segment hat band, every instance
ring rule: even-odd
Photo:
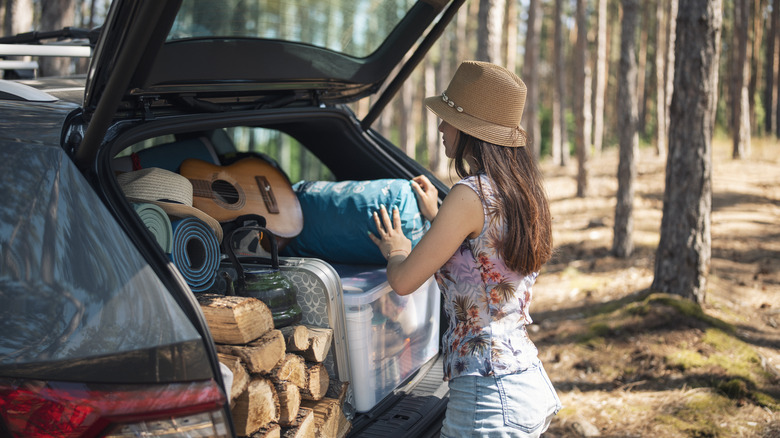
[[[455,102],[450,99],[446,94],[446,92],[442,92],[441,97],[442,95],[442,100],[450,107],[455,108],[458,112],[462,112],[464,111],[462,107],[458,106],[456,106]]]
[[[507,128],[512,129],[512,133],[510,134],[511,142],[514,145],[518,140],[521,136],[525,140],[527,140],[526,135],[524,130],[517,125],[513,127],[498,124],[482,119],[480,119],[468,113],[464,113],[464,109],[456,104],[453,100],[446,95],[446,92],[442,92],[441,97],[442,101],[450,107],[454,109],[458,112],[483,121]]]

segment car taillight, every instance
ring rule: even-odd
[[[224,394],[214,381],[152,385],[116,385],[0,379],[0,415],[11,433],[18,437],[61,437],[65,438],[106,437],[230,437],[229,427],[222,407],[225,400]]]

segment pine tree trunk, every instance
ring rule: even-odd
[[[679,54],[675,68],[674,95],[672,100],[669,144],[662,220],[659,245],[657,249],[652,290],[682,295],[702,304],[705,300],[707,281],[711,260],[712,152],[712,139],[716,106],[722,18],[721,0],[691,0],[680,3],[676,36]]]
[[[478,5],[478,2],[471,1],[473,2],[463,5],[458,11],[455,18],[455,37],[453,40],[453,44],[456,48],[455,52],[457,55],[454,63],[453,64],[453,71],[461,62],[472,58],[470,54],[472,53],[469,46],[469,42],[471,41],[468,29],[469,17],[474,15],[469,13],[469,7],[476,4]],[[450,80],[449,76],[446,80]]]
[[[9,36],[31,31],[33,28],[33,7],[32,0],[6,0],[0,3],[3,7],[2,13],[3,25],[3,35]],[[0,78],[12,79],[16,79],[22,76],[21,72],[7,71],[0,70]],[[29,62],[33,59],[28,56],[8,56],[3,59]],[[24,78],[32,78],[30,75]]]
[[[750,126],[748,92],[748,43],[750,0],[734,0],[734,29],[736,45],[734,48],[735,52],[734,74],[732,80],[733,98],[733,130],[732,134],[733,144],[732,157],[736,159],[747,158],[750,148]]]
[[[555,0],[555,10],[553,19],[555,20],[554,31],[554,71],[553,75],[555,84],[554,89],[552,107],[553,112],[552,117],[552,143],[553,159],[555,163],[565,167],[568,161],[568,148],[566,144],[566,134],[564,102],[565,79],[562,17],[563,11],[563,0]]]
[[[635,50],[636,46],[635,33],[637,24],[638,0],[621,0],[623,11],[623,16],[621,24],[621,45],[618,80],[619,147],[618,186],[612,251],[617,257],[625,258],[631,255],[633,251],[633,220],[634,182],[636,178],[636,165],[635,154],[638,148],[637,119],[637,67]]]
[[[479,0],[479,4],[476,59],[482,61],[490,62],[499,65],[503,64],[501,53],[505,0]]]
[[[33,26],[33,7],[32,0],[5,0],[3,3],[4,8],[3,15],[3,35],[8,36],[31,31]],[[52,29],[43,29],[47,31]]]
[[[588,54],[586,0],[577,0],[576,7],[577,37],[575,57],[575,72],[576,84],[574,88],[575,102],[576,133],[575,144],[578,162],[577,185],[577,197],[584,197],[588,196],[589,168],[589,159],[591,142],[590,133],[591,117],[589,104],[590,100],[588,81],[590,77],[587,64]]]
[[[506,0],[505,5],[504,20],[505,38],[503,39],[502,50],[504,62],[504,67],[513,72],[517,72],[517,54],[518,21],[517,0]]]
[[[780,137],[780,104],[778,104],[778,86],[780,65],[778,65],[778,52],[780,48],[780,0],[772,0],[772,11],[769,31],[767,37],[767,50],[765,54],[765,74],[766,82],[764,94],[764,100],[766,124],[766,130],[768,134],[775,133],[779,139]]]
[[[754,6],[752,14],[752,22],[753,26],[752,33],[753,37],[749,39],[749,52],[750,60],[749,65],[750,77],[748,83],[749,111],[750,119],[750,132],[759,132],[755,111],[755,98],[758,85],[761,83],[762,76],[761,61],[761,52],[760,48],[763,41],[764,17],[764,8],[765,0],[754,0]]]
[[[678,14],[678,0],[667,0],[666,27],[666,62],[664,66],[665,70],[664,76],[666,83],[665,94],[666,104],[665,113],[666,117],[665,124],[665,131],[667,135],[667,151],[670,132],[670,110],[671,102],[674,90],[675,65],[676,39],[676,30]]]
[[[539,89],[541,85],[539,81],[539,56],[540,36],[542,20],[542,11],[539,0],[530,0],[528,8],[528,20],[526,26],[525,55],[523,65],[522,77],[527,87],[527,94],[522,123],[528,135],[535,158],[539,161],[541,150],[541,130],[539,118]]]
[[[450,50],[442,50],[440,63],[437,70],[436,87],[434,95],[437,95],[444,91],[448,85],[451,78],[451,73],[457,67],[456,62],[461,62],[456,57],[458,47],[465,44],[457,40],[457,32],[453,32],[449,42]],[[434,116],[434,122],[436,125],[436,129],[437,154],[439,158],[437,167],[434,170],[435,174],[444,177],[447,173],[449,161],[445,153],[445,149],[442,141],[440,140],[438,130],[438,118]],[[447,48],[447,45],[442,46]]]
[[[647,51],[648,41],[648,29],[650,25],[650,9],[652,2],[646,1],[642,3],[641,21],[639,32],[640,35],[637,60],[638,61],[637,74],[637,118],[637,130],[644,133],[645,127],[647,95],[646,84]]]
[[[415,97],[413,81],[409,80],[404,83],[401,89],[401,94],[398,108],[398,121],[399,143],[398,143],[407,156],[415,158],[415,153],[414,136],[415,130],[412,124],[412,107],[414,104]]]
[[[656,130],[656,146],[655,151],[657,156],[663,157],[666,153],[667,145],[666,104],[666,84],[664,75],[665,71],[666,57],[666,43],[667,41],[665,31],[665,2],[662,0],[658,0],[656,10],[656,48],[655,53],[656,75],[656,113],[657,117]]]
[[[602,149],[604,126],[604,104],[607,79],[606,75],[607,57],[607,0],[597,0],[598,4],[597,31],[596,29],[597,40],[596,44],[597,50],[595,65],[596,65],[594,76],[594,94],[593,117],[594,121],[593,126],[593,144],[595,153],[600,154]]]
[[[439,155],[440,148],[438,125],[438,117],[432,112],[427,110],[424,115],[425,125],[425,144],[427,149],[428,159],[428,167],[432,172],[436,173],[440,165],[439,161],[443,158]],[[434,64],[432,59],[429,55],[425,60],[423,65],[424,71],[424,96],[433,96],[438,95],[443,91],[438,91],[436,85],[436,73]]]

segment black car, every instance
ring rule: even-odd
[[[237,436],[214,342],[190,281],[176,269],[126,196],[116,176],[134,169],[153,151],[162,151],[156,159],[176,162],[201,156],[203,143],[218,166],[229,158],[258,156],[269,159],[293,182],[301,180],[361,181],[429,175],[443,197],[448,188],[370,126],[451,19],[463,1],[433,0],[331,2],[208,0],[158,1],[115,0],[94,41],[87,77],[0,80],[0,390],[0,436],[118,437],[123,436]],[[352,436],[423,436],[437,434],[446,401],[447,389],[434,356],[367,412],[349,412]],[[366,117],[359,119],[348,104],[377,94]]]

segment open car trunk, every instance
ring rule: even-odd
[[[137,243],[152,258],[165,256],[147,233],[143,220],[134,214],[115,178],[119,174],[141,168],[160,167],[176,172],[187,159],[205,159],[225,169],[247,157],[264,159],[280,170],[290,185],[303,181],[371,181],[381,179],[407,179],[420,174],[427,174],[443,194],[448,190],[419,164],[372,130],[363,130],[352,112],[344,104],[311,108],[269,109],[180,117],[162,117],[141,123],[130,121],[118,124],[97,155],[97,184]],[[430,282],[426,289],[415,293],[420,321],[415,327],[405,349],[393,350],[391,338],[401,332],[397,316],[386,309],[400,298],[380,279],[370,293],[354,294],[354,280],[370,275],[384,275],[382,265],[353,266],[330,260],[326,256],[313,258],[286,254],[283,249],[280,259],[281,270],[296,287],[304,316],[300,324],[332,328],[334,338],[331,354],[325,362],[332,382],[350,381],[342,409],[350,425],[350,436],[414,436],[437,435],[446,405],[447,387],[443,381],[439,350],[440,314],[438,290],[434,282]],[[310,284],[317,279],[304,272],[313,259],[319,259],[331,269],[339,283],[328,295],[337,295],[325,309],[310,304],[318,290]],[[373,307],[375,318],[367,322],[367,332],[374,330],[375,337],[362,341],[352,339],[358,331],[349,321],[356,308],[349,305],[361,296],[368,296],[368,307]],[[269,265],[270,254],[259,246],[256,253],[242,260],[246,269]],[[195,294],[225,294],[227,285],[217,273],[213,284]],[[220,270],[236,278],[230,261],[221,255]],[[318,217],[304,217],[304,223],[317,224]],[[354,342],[371,344],[369,352]],[[370,387],[369,402],[365,401],[365,389]],[[276,219],[269,215],[268,230]],[[385,319],[378,329],[376,317]],[[158,275],[171,276],[162,269]],[[335,229],[340,224],[327,224]]]

